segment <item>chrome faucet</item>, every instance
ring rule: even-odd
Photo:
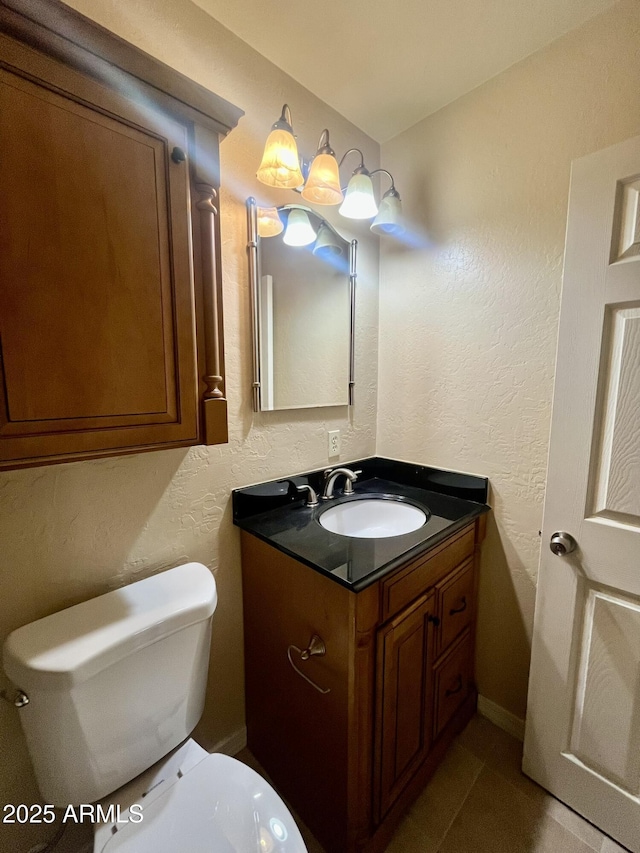
[[[322,500],[329,500],[334,498],[334,489],[336,480],[341,476],[344,476],[346,480],[344,488],[344,495],[353,495],[353,484],[357,479],[358,475],[363,471],[355,471],[341,467],[335,469],[329,469],[325,471],[325,483],[324,492],[322,496]]]

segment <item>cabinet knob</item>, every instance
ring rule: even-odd
[[[438,617],[433,615],[429,615],[427,619],[427,621],[431,623],[436,627],[440,626],[440,621],[441,621]]]
[[[180,148],[176,146],[173,149],[171,153],[171,159],[176,163],[180,163],[186,161],[186,155],[184,151]]]

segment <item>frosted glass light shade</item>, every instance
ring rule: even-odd
[[[303,199],[316,204],[325,205],[332,205],[339,204],[343,199],[343,194],[341,190],[337,160],[333,154],[319,153],[314,158],[303,190],[301,194]]]
[[[289,211],[287,226],[283,239],[284,243],[291,246],[298,247],[308,245],[316,239],[316,233],[312,227],[308,217],[304,210],[294,208]]]
[[[338,241],[338,239],[332,230],[323,222],[319,229],[315,245],[313,249],[313,254],[322,257],[343,255],[343,248]]]
[[[369,219],[374,217],[378,212],[378,208],[375,201],[373,190],[372,180],[368,174],[362,172],[353,175],[348,184],[345,198],[338,212],[346,218],[359,219]]]
[[[283,222],[281,220],[275,207],[265,208],[258,207],[257,212],[257,217],[258,235],[261,237],[270,237],[275,236],[282,232],[284,228]]]
[[[402,210],[400,196],[394,191],[385,195],[381,201],[378,213],[370,227],[371,232],[379,235],[383,235],[397,236],[403,233],[405,229],[402,219]]]
[[[269,186],[279,188],[294,189],[302,185],[304,181],[300,167],[296,141],[292,133],[287,130],[276,128],[271,131],[267,139],[261,163],[257,173],[258,180]]]

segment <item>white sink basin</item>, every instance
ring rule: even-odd
[[[417,530],[427,521],[427,515],[423,510],[411,504],[390,498],[362,498],[339,504],[323,511],[318,520],[322,527],[329,531],[340,535],[358,538],[383,538],[401,535]]]

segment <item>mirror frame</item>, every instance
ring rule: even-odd
[[[258,247],[257,203],[255,197],[249,197],[246,202],[247,212],[248,240],[247,246],[249,270],[252,323],[252,346],[253,376],[252,389],[253,411],[273,411],[272,409],[262,410],[261,357],[262,345],[260,329],[260,309]],[[348,406],[354,406],[355,390],[355,324],[357,261],[357,239],[352,239],[350,243],[349,260],[349,361],[348,384]],[[315,216],[321,218],[319,214],[310,208],[293,203],[278,206],[277,210],[297,208],[311,213]],[[344,239],[331,224],[324,220],[342,241]],[[328,406],[318,406],[318,408],[325,408]],[[287,411],[283,409],[274,411]]]

